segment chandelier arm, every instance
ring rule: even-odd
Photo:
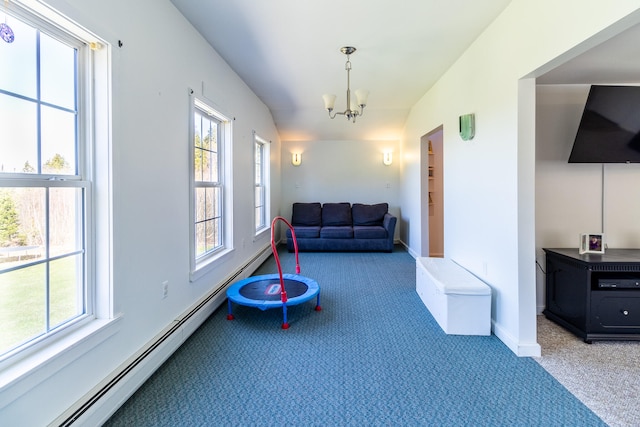
[[[333,115],[331,113],[333,112],[330,110],[328,110],[329,115],[330,119],[334,119],[337,115],[343,115],[346,113],[342,112],[334,112]]]

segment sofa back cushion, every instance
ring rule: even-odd
[[[317,203],[293,203],[292,212],[292,219],[291,224],[294,226],[321,226],[322,214],[321,204],[316,202]]]
[[[380,203],[371,205],[354,203],[352,208],[353,224],[355,226],[382,226],[384,217],[388,210],[388,203]]]
[[[322,226],[352,226],[351,205],[347,202],[342,203],[324,203],[322,207]]]

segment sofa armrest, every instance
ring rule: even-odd
[[[383,227],[386,229],[388,234],[391,239],[393,239],[395,231],[396,221],[397,223],[397,218],[393,215],[389,213],[386,213],[383,219]]]

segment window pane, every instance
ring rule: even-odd
[[[219,152],[214,152],[212,155],[212,181],[218,183],[222,182],[221,172],[220,167],[220,156]]]
[[[203,150],[202,153],[202,173],[201,180],[205,182],[211,182],[211,154],[208,150]]]
[[[260,162],[256,162],[255,166],[254,175],[255,179],[255,183],[256,185],[260,185],[262,182],[262,174],[263,176],[262,169],[262,165]]]
[[[196,258],[202,255],[206,252],[205,239],[206,231],[204,222],[196,224],[195,236]]]
[[[54,328],[84,313],[84,307],[82,283],[83,277],[83,264],[82,255],[77,255],[63,258],[50,262],[50,328]]]
[[[7,91],[31,98],[35,98],[37,93],[37,80],[36,65],[37,61],[36,48],[36,30],[28,25],[17,20],[7,15],[1,15],[6,16],[7,22],[17,36],[12,43],[0,42],[0,56],[2,65],[0,67],[0,88]]]
[[[221,218],[213,218],[196,224],[196,257],[201,256],[222,246],[221,223]]]
[[[4,353],[14,347],[42,334],[46,331],[46,281],[44,264],[40,264],[6,273],[0,273],[0,325],[0,354]]]
[[[220,223],[220,218],[205,221],[196,225],[196,256],[200,256],[212,251],[221,246]]]
[[[75,110],[75,60],[76,54],[75,49],[68,46],[56,40],[45,34],[41,34],[40,38],[41,70],[41,99],[46,102],[60,106],[69,109]]]
[[[1,131],[0,142],[0,172],[10,173],[29,172],[37,172],[38,163],[37,150],[37,109],[35,103],[5,95],[0,93],[0,127]],[[4,67],[0,66],[0,73]]]
[[[218,124],[213,121],[208,121],[205,140],[206,142],[206,147],[210,150],[214,152],[218,150],[217,142],[218,128]]]
[[[203,116],[200,114],[196,113],[194,119],[194,146],[197,147],[202,147],[202,122]]]
[[[0,271],[14,266],[26,264],[44,256],[45,226],[45,190],[41,188],[0,188]]]
[[[255,172],[254,170],[255,182],[256,184],[260,184],[262,181],[262,165],[263,149],[263,145],[257,142],[255,145]]]
[[[204,154],[203,149],[195,148],[194,157],[194,177],[195,181],[203,181],[203,158]]]
[[[219,188],[213,187],[196,188],[197,203],[196,206],[196,221],[202,221],[219,215],[220,210],[218,206],[219,196],[218,198]]]
[[[213,208],[213,216],[217,218],[222,216],[222,189],[219,187],[214,187],[213,190],[213,202],[212,200]]]
[[[207,249],[210,250],[214,249],[218,247],[220,227],[219,226],[219,221],[216,219],[205,222],[207,225],[207,233],[206,237],[207,243]]]
[[[68,112],[48,107],[42,106],[42,172],[49,174],[76,174],[75,150],[76,138],[75,114]]]
[[[255,189],[255,202],[256,206],[260,206],[264,205],[264,187],[258,185]]]
[[[78,251],[82,250],[82,226],[83,200],[82,195],[83,189],[75,188],[50,188],[49,202],[50,228],[49,232],[50,256],[56,256]]]
[[[204,216],[209,219],[215,216],[215,208],[216,202],[215,195],[215,188],[206,188],[205,193],[205,200],[206,198],[205,207],[206,211]]]
[[[205,195],[206,193],[206,188],[196,188],[195,192],[196,192],[195,214],[196,222],[200,222],[206,219],[206,199]]]

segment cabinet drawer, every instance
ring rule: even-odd
[[[590,332],[625,333],[640,333],[640,292],[628,291],[623,292],[617,291],[595,291],[591,293],[591,323]]]

